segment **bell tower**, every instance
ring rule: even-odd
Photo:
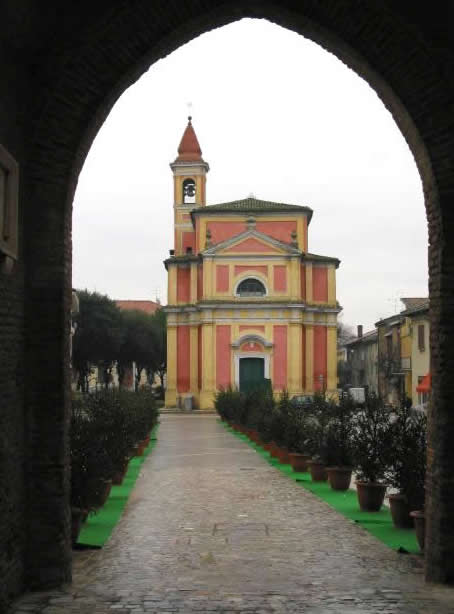
[[[209,170],[209,165],[203,160],[200,146],[192,124],[192,118],[190,115],[178,149],[178,157],[170,164],[174,177],[174,229],[175,233],[174,244],[175,255],[179,256],[188,253],[195,253],[195,234],[190,216],[191,210],[202,207],[206,205],[206,174]]]

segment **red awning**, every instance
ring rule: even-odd
[[[416,390],[417,392],[426,393],[431,391],[431,374],[429,373],[424,376],[421,382],[417,387],[416,385]]]

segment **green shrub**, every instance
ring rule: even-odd
[[[239,406],[241,402],[240,394],[238,389],[230,387],[220,389],[216,392],[214,402],[215,408],[221,418],[230,422],[235,422],[235,419],[240,412]]]
[[[377,396],[371,394],[362,409],[357,413],[353,422],[354,450],[354,461],[357,468],[358,479],[369,482],[382,482],[386,473],[392,465],[394,450],[394,435],[391,417],[391,412]]]
[[[405,495],[411,510],[423,510],[425,493],[426,454],[427,442],[427,419],[425,414],[421,412],[416,412],[408,407],[405,403],[396,413],[392,426],[393,440],[393,449],[391,466],[386,473],[386,478],[392,486],[398,489],[401,494]]]
[[[244,402],[248,408],[248,419],[247,426],[256,430],[264,443],[272,440],[272,420],[275,404],[271,386],[265,386],[256,391],[247,394]]]
[[[133,446],[146,437],[157,420],[157,413],[151,392],[145,388],[135,392],[112,389],[78,397],[72,401],[72,410],[70,440],[71,464],[72,475],[71,480],[71,502],[74,507],[90,510],[97,508],[106,480],[111,479],[114,474],[122,470],[130,457]]]
[[[338,404],[329,401],[329,421],[327,425],[326,441],[325,462],[330,466],[354,466],[354,422],[357,411],[354,401],[348,397],[343,397]]]

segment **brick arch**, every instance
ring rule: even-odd
[[[447,375],[454,358],[454,349],[448,341],[454,338],[451,291],[454,281],[454,254],[449,241],[454,224],[451,202],[454,191],[454,170],[448,159],[454,149],[453,92],[449,85],[449,64],[442,51],[431,51],[424,37],[424,14],[420,18],[420,28],[410,24],[418,21],[393,12],[387,5],[346,0],[261,2],[195,0],[179,4],[177,13],[173,3],[151,3],[147,0],[117,2],[93,15],[87,14],[89,24],[77,18],[66,42],[58,38],[35,78],[37,84],[34,114],[29,121],[28,160],[23,173],[22,200],[25,212],[26,317],[27,341],[27,409],[33,429],[29,454],[33,460],[28,496],[31,503],[29,524],[42,527],[42,531],[30,531],[27,571],[29,585],[36,587],[68,580],[70,572],[68,507],[65,503],[68,491],[68,454],[65,441],[69,412],[69,370],[61,365],[68,365],[71,292],[71,208],[78,175],[93,139],[116,100],[151,64],[199,34],[244,17],[265,18],[300,33],[325,47],[370,83],[390,111],[411,148],[423,182],[429,227],[433,381],[434,408],[430,419],[431,463],[428,474],[428,513],[427,578],[454,581],[454,536],[443,541],[440,536],[443,523],[454,514],[454,504],[442,491],[452,486],[454,457],[447,442],[454,432],[454,421],[450,416],[454,387]],[[54,502],[52,523],[41,500],[40,481],[55,470],[55,488],[49,498]],[[44,562],[40,557],[40,552],[48,552]],[[432,471],[439,477],[432,481]]]

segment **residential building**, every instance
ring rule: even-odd
[[[415,298],[401,298],[405,309],[398,314],[383,319],[376,323],[378,334],[378,371],[379,395],[392,405],[396,405],[409,398],[414,405],[425,402],[430,391],[430,347],[429,343],[430,327],[428,315],[429,304],[427,298]]]
[[[430,330],[429,307],[429,299],[425,298],[408,304],[408,308],[400,314],[405,317],[409,331],[410,348],[411,376],[407,390],[409,391],[409,396],[412,400],[413,405],[420,405],[428,401],[431,390],[430,359]],[[401,299],[405,302],[408,299]]]
[[[394,405],[399,405],[406,395],[405,390],[405,374],[402,370],[401,363],[401,329],[402,317],[398,314],[382,319],[375,324],[377,330],[378,352],[378,394],[385,402]]]
[[[344,376],[339,383],[342,388],[355,387],[364,387],[368,393],[378,394],[378,335],[377,330],[370,331],[363,334],[363,327],[358,324],[357,331],[357,337],[345,343],[340,349],[337,356],[341,356],[343,360],[343,365],[340,369],[344,371]]]

